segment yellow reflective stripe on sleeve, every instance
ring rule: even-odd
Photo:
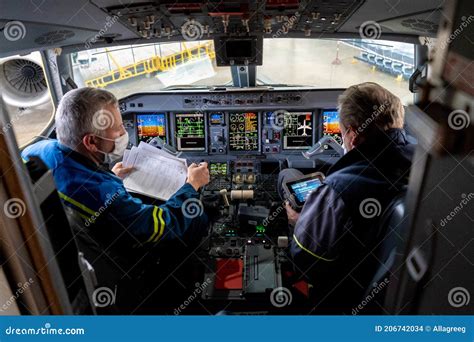
[[[91,215],[95,215],[95,212],[89,208],[82,204],[69,197],[63,193],[58,191],[59,196],[65,200],[66,201],[76,206],[81,209],[85,212]]]
[[[86,221],[90,221],[91,218],[89,216],[85,215],[81,212],[76,209],[72,208],[68,206],[68,208],[72,209],[75,213],[76,213],[82,218]]]
[[[301,249],[313,256],[324,261],[326,261],[330,262],[336,260],[334,259],[330,259],[324,258],[320,256],[319,256],[306,248],[299,242],[295,234],[293,234],[293,238],[294,240]]]
[[[91,217],[89,217],[76,210],[72,209],[81,216],[84,220],[89,221],[91,220]]]
[[[153,241],[153,240],[158,233],[159,231],[159,226],[158,219],[156,213],[157,212],[159,208],[155,206],[153,210],[152,215],[154,223],[154,231],[150,238],[145,242],[149,242]]]
[[[158,235],[154,240],[154,242],[157,242],[162,236],[164,232],[165,224],[163,217],[163,211],[160,207],[159,209],[159,215],[160,227],[160,231]]]

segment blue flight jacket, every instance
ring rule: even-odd
[[[203,230],[207,225],[207,217],[203,210],[202,204],[198,200],[199,194],[190,184],[186,183],[165,203],[159,206],[145,204],[139,199],[132,196],[125,188],[121,179],[102,166],[98,166],[84,156],[55,140],[44,140],[27,147],[22,153],[22,157],[26,162],[29,157],[36,156],[40,158],[53,173],[54,178],[59,194],[64,204],[76,211],[83,218],[85,227],[91,232],[93,238],[102,248],[107,249],[110,244],[121,241],[121,246],[127,245],[133,247],[154,244],[160,241],[177,238],[181,239],[187,232],[193,229]],[[186,216],[184,206],[188,203],[193,204],[198,211]]]
[[[341,309],[349,311],[360,303],[365,291],[381,263],[372,253],[379,244],[383,231],[381,224],[382,214],[396,196],[404,191],[407,186],[414,146],[410,143],[404,130],[400,129],[390,129],[348,152],[331,168],[322,186],[308,196],[295,227],[290,250],[296,270],[307,278],[314,286],[313,290],[317,297],[315,306],[320,313],[341,314]],[[364,214],[364,205],[367,201],[378,204],[377,212],[373,215]],[[371,206],[366,206],[368,212]]]

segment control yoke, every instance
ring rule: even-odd
[[[312,146],[309,150],[302,152],[302,155],[307,159],[311,159],[316,156],[321,154],[328,150],[329,147],[333,148],[337,154],[338,153],[342,158],[344,151],[342,147],[332,136],[326,135],[321,138],[316,144]]]

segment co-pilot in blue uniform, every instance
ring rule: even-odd
[[[375,273],[381,263],[373,252],[380,243],[383,232],[380,219],[384,210],[397,195],[403,192],[407,184],[414,147],[409,141],[404,130],[398,129],[390,129],[368,141],[363,143],[343,156],[337,163],[332,166],[322,186],[308,196],[295,227],[290,247],[290,251],[295,267],[313,286],[315,297],[314,307],[317,313],[333,313],[349,312],[359,304]],[[378,203],[380,207],[377,215],[364,215],[363,201],[367,199]]]
[[[87,158],[54,140],[48,140],[39,142],[26,148],[22,154],[24,161],[33,156],[41,158],[53,174],[59,194],[64,204],[75,210],[84,219],[84,230],[88,240],[85,247],[88,251],[86,256],[96,269],[99,281],[113,285],[114,281],[130,275],[131,269],[136,270],[136,265],[139,260],[149,256],[144,251],[162,241],[176,238],[183,239],[186,235],[204,232],[208,220],[204,213],[194,219],[183,215],[182,206],[187,199],[198,199],[198,192],[189,184],[184,184],[165,204],[158,206],[145,204],[140,200],[131,196],[124,187],[122,180],[106,169],[98,166]]]

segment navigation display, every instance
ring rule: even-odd
[[[205,136],[205,131],[204,114],[200,113],[184,114],[175,114],[176,132],[177,150],[182,151],[203,151],[206,149]]]
[[[229,150],[234,152],[257,151],[259,150],[259,141],[258,134],[259,130],[257,113],[251,112],[245,113],[229,113]]]
[[[166,142],[166,118],[164,113],[160,113],[158,114],[137,114],[136,117],[138,142],[142,141],[147,142],[155,137],[159,137]]]
[[[323,120],[323,134],[332,136],[338,143],[342,145],[342,137],[340,128],[339,123],[339,115],[338,111],[334,110],[326,110],[322,112]]]
[[[313,134],[312,132],[313,128],[313,121],[311,112],[292,112],[284,114],[283,143],[283,149],[307,149],[312,146],[313,138],[312,140]]]

